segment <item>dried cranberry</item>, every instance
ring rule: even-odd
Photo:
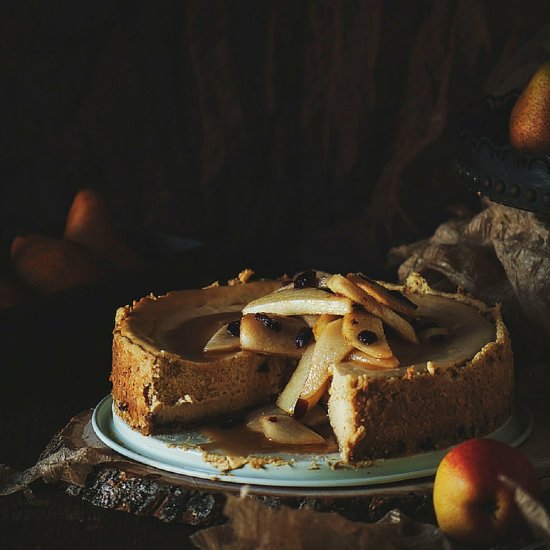
[[[229,323],[228,323],[227,327],[227,331],[231,336],[238,337],[240,336],[240,320],[236,320]]]
[[[296,346],[299,349],[307,345],[311,341],[313,336],[313,332],[311,327],[304,327],[299,330],[295,340]]]
[[[378,339],[378,337],[375,332],[368,330],[364,330],[359,333],[357,337],[360,342],[364,344],[369,345],[375,343]]]
[[[315,270],[310,269],[299,274],[295,277],[294,282],[294,288],[299,289],[310,287],[317,287],[317,275]]]
[[[255,313],[255,319],[259,321],[267,328],[272,330],[276,332],[280,332],[282,330],[282,326],[280,322],[274,319],[263,313]]]

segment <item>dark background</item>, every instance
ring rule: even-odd
[[[502,93],[524,84],[540,63],[550,57],[550,3],[537,0],[385,0],[327,2],[311,0],[168,1],[140,0],[51,1],[5,0],[0,5],[0,277],[8,269],[11,242],[17,234],[37,231],[61,238],[67,212],[78,189],[96,188],[107,200],[122,229],[197,239],[208,244],[207,253],[190,254],[83,288],[32,298],[0,312],[0,359],[5,385],[0,407],[0,463],[20,471],[33,465],[52,437],[75,414],[95,406],[109,390],[111,332],[116,308],[148,293],[202,284],[252,266],[262,275],[280,275],[313,266],[337,272],[359,269],[373,276],[395,277],[395,267],[386,265],[389,248],[430,235],[440,222],[479,208],[478,200],[464,189],[453,171],[452,139],[454,115],[487,93]],[[0,498],[1,547],[5,548],[148,547],[155,544],[189,547],[190,527],[103,510],[63,493],[63,486],[53,485]]]
[[[341,2],[242,0],[237,2],[97,0],[93,2],[51,2],[23,1],[3,3],[0,20],[1,104],[0,119],[0,254],[5,263],[15,234],[38,230],[59,237],[73,196],[82,187],[95,187],[108,199],[120,226],[195,238],[218,247],[237,267],[251,266],[263,274],[277,275],[312,265],[340,271],[354,267],[376,275],[385,274],[385,259],[389,247],[430,235],[436,225],[464,206],[475,209],[476,203],[453,177],[451,140],[453,115],[503,82],[502,68],[517,60],[539,34],[546,30],[550,5],[543,2],[446,0]]]

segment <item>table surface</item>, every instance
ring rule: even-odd
[[[114,292],[101,302],[96,288],[82,295],[69,294],[60,302],[56,301],[15,314],[0,315],[0,333],[4,334],[0,359],[8,380],[0,408],[3,421],[0,425],[0,463],[22,471],[34,464],[54,434],[74,416],[83,410],[94,407],[111,389],[108,379],[110,368],[110,343],[115,304],[121,305],[130,301]],[[128,513],[98,508],[76,497],[66,494],[62,486],[49,486],[37,481],[31,489],[0,498],[0,548],[72,548],[78,544],[78,548],[147,548],[153,545],[175,544],[180,548],[193,547],[188,537],[199,528],[178,523],[164,523],[153,517],[139,517]],[[58,346],[60,325],[66,331],[74,330],[74,335],[99,326],[97,334],[88,333],[85,340],[73,338],[76,342],[73,346]],[[85,322],[81,313],[83,304],[96,304],[98,317]],[[55,317],[65,317],[65,325],[55,324]],[[137,295],[143,290],[134,286],[129,290]],[[550,504],[550,494],[545,494],[545,504]],[[37,339],[29,339],[28,334],[37,334]]]

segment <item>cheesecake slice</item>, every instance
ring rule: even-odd
[[[383,457],[393,457],[441,449],[472,437],[486,436],[503,424],[513,412],[513,360],[509,336],[502,319],[499,307],[490,308],[478,301],[459,294],[444,294],[433,291],[416,276],[408,280],[409,288],[416,284],[415,293],[405,288],[406,296],[418,306],[416,314],[435,321],[440,327],[446,327],[446,336],[415,346],[395,340],[389,343],[400,362],[401,367],[390,369],[373,369],[354,361],[343,362],[333,366],[328,407],[330,421],[338,441],[343,462],[354,462]]]

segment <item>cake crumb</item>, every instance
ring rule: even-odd
[[[240,284],[244,284],[248,282],[256,273],[251,269],[247,268],[239,273],[237,277],[228,280],[228,286],[234,286]]]

